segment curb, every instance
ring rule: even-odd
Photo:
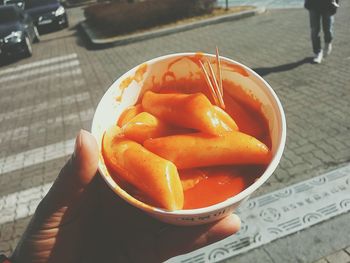
[[[64,7],[69,8],[82,7],[92,4],[96,3],[97,2],[93,0],[90,0],[86,1],[78,3],[71,3],[68,1],[64,1],[63,4]]]
[[[120,36],[105,38],[97,36],[97,32],[95,31],[84,21],[79,24],[80,28],[83,30],[90,40],[92,44],[97,45],[110,45],[112,44],[117,45],[121,45],[133,42],[140,41],[152,38],[171,34],[185,31],[204,26],[214,24],[230,21],[232,21],[264,13],[267,9],[263,7],[262,7],[251,10],[243,11],[242,12],[215,17],[202,20],[183,25],[176,26],[168,28],[154,30],[143,33],[137,33],[128,35]]]

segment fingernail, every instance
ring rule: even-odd
[[[234,223],[235,221],[235,224],[239,230],[241,227],[241,221],[239,217],[235,214],[233,214],[231,215],[231,219]]]
[[[80,130],[76,138],[75,142],[75,146],[73,156],[73,157],[75,160],[77,156],[80,148],[81,148],[83,139],[82,136],[83,138],[83,130]]]

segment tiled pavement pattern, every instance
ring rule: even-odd
[[[34,56],[0,68],[0,218],[0,252],[8,253],[13,250],[19,237],[23,232],[34,209],[72,151],[73,139],[80,128],[89,129],[94,109],[102,95],[115,78],[134,66],[153,57],[170,53],[188,51],[198,51],[213,52],[218,45],[222,55],[233,58],[253,68],[269,82],[281,99],[286,112],[288,130],[285,154],[278,169],[266,184],[258,191],[257,195],[281,188],[291,184],[323,173],[350,162],[350,27],[350,0],[343,0],[335,24],[336,35],[333,54],[321,65],[310,65],[311,46],[309,39],[308,17],[306,11],[301,9],[270,11],[258,16],[242,20],[209,26],[185,32],[121,46],[111,47],[103,49],[92,49],[74,27],[58,32],[44,35],[41,42],[34,46]],[[334,251],[348,247],[349,243],[339,247],[329,246]],[[273,251],[269,251],[269,262],[275,262]],[[347,214],[341,217],[349,222],[350,216]],[[328,234],[337,237],[337,233],[330,230]],[[332,259],[331,255],[324,259],[333,263]],[[314,248],[311,244],[309,248],[311,255]],[[314,260],[326,255],[319,254]],[[301,258],[298,262],[308,262]],[[70,11],[75,15],[76,8]],[[343,254],[350,249],[337,253]]]
[[[348,247],[346,248],[338,251],[332,254],[318,260],[313,263],[349,263],[350,261],[350,247]]]

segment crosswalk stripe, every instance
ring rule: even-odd
[[[51,187],[52,183],[48,183],[46,184],[34,187],[18,192],[7,195],[0,198],[0,215],[1,213],[0,221],[0,225],[9,222],[30,216],[34,214],[36,208],[41,200],[45,195]]]
[[[0,142],[4,141],[8,138],[11,138],[11,140],[17,140],[27,138],[30,131],[38,131],[52,124],[63,123],[67,125],[71,123],[76,123],[88,121],[92,120],[94,112],[94,108],[88,108],[88,109],[62,116],[57,116],[52,118],[41,120],[37,122],[32,123],[28,126],[24,126],[18,127],[4,131],[0,133]],[[5,173],[1,169],[5,162],[6,158],[0,158],[0,173]],[[9,166],[9,171],[13,171]]]
[[[37,164],[45,162],[63,157],[68,155],[72,153],[74,147],[75,139],[71,139],[69,140],[63,141],[56,143],[33,149],[23,152],[5,157],[0,159],[1,174],[7,173],[13,171]]]
[[[74,60],[70,61],[58,64],[50,65],[46,67],[30,69],[22,73],[14,74],[8,75],[10,76],[5,76],[0,78],[0,83],[8,82],[8,81],[21,79],[32,76],[50,72],[53,71],[72,67],[76,67],[80,65],[80,62],[77,60]]]
[[[22,82],[16,81],[15,83],[3,85],[2,88],[0,85],[0,90],[3,91],[9,90],[13,91],[14,89],[18,89],[22,90],[25,88],[29,88],[33,87],[30,85],[49,80],[51,81],[58,78],[62,78],[72,76],[81,75],[83,71],[79,68],[74,68],[76,69],[72,69],[65,71],[56,73],[44,76],[42,76],[28,80],[20,81]]]
[[[8,112],[0,113],[0,122],[4,120],[8,120],[13,118],[26,116],[27,115],[34,114],[41,111],[47,111],[47,110],[55,108],[59,106],[64,106],[69,105],[75,102],[81,102],[89,99],[91,97],[90,96],[89,92],[84,92],[82,93],[76,94],[68,96],[62,97],[56,99],[51,101],[47,101],[34,105],[18,108],[17,109],[10,112]]]
[[[21,65],[14,67],[6,69],[0,71],[0,76],[3,75],[10,73],[12,73],[24,70],[29,69],[36,67],[47,65],[63,61],[72,59],[77,58],[77,54],[76,53],[72,53],[72,54],[61,56],[51,58],[38,61]]]

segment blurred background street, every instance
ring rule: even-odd
[[[171,262],[268,262],[329,262],[333,263],[350,262],[350,168],[350,65],[350,0],[343,0],[335,19],[335,36],[332,54],[319,65],[312,64],[312,54],[308,14],[300,0],[288,1],[230,1],[230,5],[251,5],[267,7],[267,11],[262,14],[239,20],[205,26],[200,28],[118,46],[97,47],[91,45],[87,36],[80,31],[78,24],[84,20],[82,7],[66,8],[70,24],[68,28],[43,34],[39,43],[33,45],[33,56],[25,59],[0,60],[0,253],[11,254],[37,206],[73,150],[75,137],[80,129],[90,130],[93,114],[99,100],[111,83],[129,69],[149,59],[171,53],[197,51],[213,53],[218,45],[222,56],[228,57],[247,65],[261,75],[272,87],[279,97],[285,110],[287,121],[287,143],[281,163],[273,175],[253,196],[253,200],[279,190],[287,196],[293,184],[322,185],[322,193],[336,189],[343,201],[342,205],[331,201],[330,196],[315,200],[333,207],[331,212],[323,213],[321,205],[314,225],[309,223],[311,219],[294,230],[265,242],[261,239],[255,246],[252,241],[238,254],[224,242],[181,257]],[[293,199],[291,195],[274,210],[281,209]],[[249,223],[249,208],[240,213]],[[343,178],[345,183],[334,184],[333,178]],[[253,227],[249,224],[242,226],[246,229]],[[317,194],[317,190],[310,190],[310,194]],[[260,222],[267,218],[262,215]],[[317,181],[307,181],[317,177]],[[219,1],[223,6],[226,1]],[[335,173],[321,177],[330,172]],[[215,248],[219,253],[213,254]]]

